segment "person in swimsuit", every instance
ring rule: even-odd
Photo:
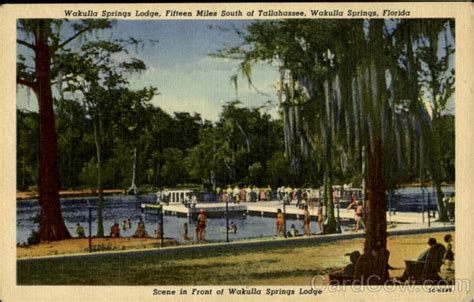
[[[355,205],[355,217],[354,217],[356,225],[355,223],[355,226],[354,231],[358,231],[361,225],[362,225],[365,230],[365,226],[363,220],[363,208],[362,201],[357,202],[353,201],[355,202],[351,202],[351,204],[346,208],[349,209]]]
[[[321,234],[324,230],[323,227],[324,218],[323,215],[323,206],[321,201],[320,201],[317,208],[317,216],[318,226]]]
[[[201,208],[200,213],[197,218],[198,226],[198,235],[197,240],[204,240],[205,238],[205,234],[206,224],[207,218],[204,209],[202,209]]]
[[[311,219],[310,214],[308,210],[308,206],[306,204],[304,207],[304,216],[303,225],[304,235],[306,236],[310,236],[311,234],[310,227],[310,223]]]
[[[114,223],[112,227],[111,228],[110,237],[115,238],[119,238],[120,236],[120,228],[118,223]]]
[[[284,236],[284,219],[283,214],[280,208],[279,210],[278,208],[277,213],[276,225],[277,231],[277,236]]]

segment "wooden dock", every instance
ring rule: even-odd
[[[183,204],[178,203],[174,204],[170,203],[169,205],[164,205],[163,209],[165,214],[172,215],[189,217],[193,217],[198,215],[201,209],[205,210],[207,217],[222,217],[226,211],[226,207],[225,203],[199,203],[194,207],[187,207]],[[245,204],[233,204],[229,203],[228,208],[229,213],[233,215],[240,213],[247,213],[247,208]]]
[[[196,217],[201,209],[204,209],[208,217],[224,217],[226,210],[226,203],[197,203],[195,207],[188,208],[184,205],[179,203],[174,204],[164,205],[164,213],[168,215],[174,215],[184,217]],[[241,214],[256,215],[270,217],[276,217],[277,210],[280,209],[283,211],[283,203],[276,201],[265,201],[261,202],[249,202],[236,204],[232,203],[228,204],[229,215],[237,215]],[[423,218],[421,213],[414,213],[398,212],[394,215],[387,212],[387,221],[399,223],[422,223]],[[303,216],[303,209],[299,208],[293,203],[285,206],[285,212],[288,217],[299,219]],[[349,210],[342,208],[339,211],[339,217],[343,220],[354,219],[355,214],[353,209]],[[317,217],[317,208],[309,207],[310,216]],[[337,217],[337,210],[335,210],[335,214]],[[425,217],[425,224],[427,221],[427,217]]]
[[[175,204],[164,205],[164,214],[188,217],[193,216],[197,216],[201,208],[204,209],[208,217],[224,217],[226,210],[226,203],[197,203],[195,207],[188,208],[182,204],[177,203]],[[257,215],[262,216],[275,217],[278,209],[284,210],[282,202],[274,201],[262,201],[260,202],[249,202],[236,204],[234,203],[228,203],[228,210],[231,215],[242,214]],[[286,216],[298,218],[303,215],[303,209],[299,208],[293,203],[285,207]],[[316,208],[309,208],[310,216],[317,216],[317,212]]]

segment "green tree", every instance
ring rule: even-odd
[[[73,31],[72,35],[66,38],[61,35],[62,20],[40,19],[22,19],[18,21],[17,28],[21,34],[17,40],[17,44],[27,48],[32,54],[33,67],[24,55],[18,55],[17,70],[17,84],[25,86],[34,92],[38,101],[39,115],[39,169],[38,184],[40,211],[40,227],[38,233],[39,241],[50,241],[70,238],[69,232],[65,226],[60,207],[59,198],[59,177],[57,165],[57,137],[55,129],[55,121],[53,107],[53,96],[51,88],[52,80],[56,75],[52,71],[57,55],[66,49],[70,43],[83,34],[98,29],[109,27],[109,22],[105,20],[87,20],[75,23],[72,27]]]
[[[137,129],[137,125],[130,117],[145,102],[149,102],[155,93],[155,89],[151,88],[135,92],[130,91],[126,86],[128,82],[124,76],[125,73],[140,72],[146,68],[143,62],[134,58],[127,61],[117,61],[113,59],[113,55],[127,52],[125,46],[119,41],[111,41],[97,40],[84,43],[79,52],[67,53],[62,56],[64,64],[63,69],[68,74],[77,74],[81,76],[67,81],[64,90],[71,93],[79,92],[82,96],[82,100],[86,113],[90,116],[93,127],[93,133],[95,148],[95,162],[97,166],[97,179],[98,199],[97,216],[98,224],[97,237],[104,237],[103,220],[103,209],[104,205],[103,188],[104,154],[107,154],[111,142],[106,137],[116,120],[127,126],[131,130]],[[118,119],[113,119],[115,111]]]
[[[426,63],[427,67],[422,72],[422,81],[427,87],[427,96],[430,100],[432,105],[432,127],[430,144],[431,146],[431,172],[433,181],[437,194],[437,198],[440,221],[449,221],[443,199],[444,194],[441,189],[441,182],[444,174],[442,161],[441,138],[443,130],[442,126],[441,117],[448,101],[454,93],[454,69],[449,67],[454,49],[453,44],[448,43],[447,36],[453,29],[451,20],[435,19],[430,19],[423,22],[422,26],[423,32],[422,44],[418,49],[420,59]],[[439,56],[440,35],[445,35],[444,46],[442,50],[443,54]]]
[[[17,110],[17,188],[20,190],[26,190],[37,185],[38,171],[38,154],[39,149],[38,140],[38,113],[21,110]]]
[[[184,160],[184,153],[182,150],[175,148],[166,148],[163,154],[164,160],[164,164],[162,170],[162,177],[166,180],[165,185],[174,185],[178,184],[186,179],[186,172],[183,160]]]

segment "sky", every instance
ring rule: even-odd
[[[237,45],[241,40],[233,31],[223,31],[218,28],[229,28],[233,25],[240,28],[244,27],[249,21],[225,21],[161,20],[159,21],[117,21],[111,30],[103,31],[99,34],[103,37],[125,38],[132,37],[139,40],[158,40],[158,43],[147,43],[144,48],[132,49],[130,55],[144,61],[147,66],[147,70],[139,75],[134,75],[129,78],[132,89],[138,89],[148,86],[153,86],[158,89],[159,95],[155,96],[152,103],[169,113],[184,111],[200,113],[203,118],[213,121],[217,120],[223,104],[236,99],[242,101],[242,106],[251,107],[259,107],[271,100],[275,106],[267,106],[263,110],[277,118],[276,97],[276,91],[274,87],[278,79],[277,69],[267,65],[257,65],[253,72],[253,83],[263,94],[248,86],[247,81],[240,75],[237,92],[231,81],[231,76],[237,73],[239,62],[235,60],[215,58],[208,55],[228,45]],[[19,86],[17,106],[21,109],[38,110],[34,94],[28,94],[25,88]]]
[[[126,59],[132,56],[143,60],[147,66],[147,70],[141,74],[129,76],[130,85],[132,89],[140,89],[144,87],[152,86],[158,89],[159,94],[153,98],[152,103],[169,113],[186,111],[199,113],[205,119],[216,121],[224,104],[230,101],[238,99],[242,102],[242,106],[251,107],[259,107],[267,105],[260,110],[270,113],[274,118],[278,118],[277,99],[275,86],[279,76],[276,68],[268,64],[262,64],[255,66],[252,72],[254,85],[258,90],[248,86],[246,79],[239,75],[237,92],[231,80],[231,76],[237,73],[239,62],[235,60],[215,58],[208,55],[226,46],[236,46],[242,41],[233,30],[224,31],[218,28],[231,28],[232,26],[242,29],[251,21],[241,20],[224,21],[220,20],[213,21],[203,20],[163,20],[155,21],[121,20],[115,22],[112,28],[98,33],[103,38],[120,38],[125,39],[129,37],[144,41],[157,40],[157,43],[146,43],[144,48],[132,49],[129,55],[123,55],[120,59]],[[17,108],[37,111],[37,103],[34,95],[22,86],[18,86]],[[448,101],[447,112],[454,113],[454,96]],[[25,51],[24,47],[19,46],[18,52]],[[76,41],[72,46],[79,46],[80,40]],[[450,65],[455,65],[453,60]]]

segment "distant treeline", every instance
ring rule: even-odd
[[[201,186],[209,190],[213,184],[221,187],[230,184],[267,186],[277,187],[282,185],[303,186],[322,186],[323,175],[321,158],[312,153],[297,173],[292,175],[289,161],[285,154],[282,120],[272,119],[270,115],[254,108],[244,108],[235,100],[223,106],[219,119],[214,123],[203,119],[197,113],[177,112],[171,115],[156,107],[144,105],[138,114],[122,115],[126,108],[116,112],[112,112],[104,117],[103,127],[106,135],[101,152],[103,164],[102,180],[105,188],[129,188],[132,180],[133,150],[137,149],[136,182],[139,188],[186,186]],[[92,121],[79,102],[62,100],[55,109],[58,136],[60,185],[62,189],[79,188],[94,188],[97,184],[96,153]],[[17,110],[17,190],[31,190],[37,187],[39,143],[38,114],[34,112]],[[454,157],[454,115],[442,115],[443,130],[441,145],[445,174],[442,181],[453,182],[455,176]],[[352,183],[359,186],[362,178],[360,163],[350,163],[345,173],[335,164],[333,170],[335,183]],[[415,182],[419,174],[416,168],[407,162],[403,182]]]

